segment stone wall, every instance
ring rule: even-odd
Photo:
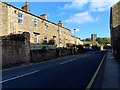
[[[56,50],[49,50],[45,51],[39,50],[31,50],[30,53],[31,63],[40,62],[47,60],[53,59],[56,58]]]
[[[77,54],[77,51],[76,53],[74,49],[70,49],[62,48],[63,49],[49,50],[32,50],[30,51],[31,63],[37,62],[41,62],[47,60],[53,59],[58,57],[67,56],[75,54]]]
[[[23,41],[18,41],[7,39],[9,36],[4,37],[6,38],[1,38],[3,39],[2,42],[2,66],[4,67],[5,66],[9,66],[14,64],[29,63],[30,61],[30,45],[29,40],[30,34],[26,32],[24,32],[23,35],[25,38],[25,40]]]
[[[71,55],[75,54],[75,50],[73,48],[69,49],[64,48],[62,49],[56,49],[56,54],[58,57]]]
[[[119,2],[112,6],[110,14],[110,22],[111,36],[111,41],[113,54],[116,58],[120,58],[120,0]]]
[[[117,27],[112,29],[111,33],[111,37],[112,47],[113,54],[115,57],[120,59],[120,26]]]

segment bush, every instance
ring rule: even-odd
[[[92,49],[96,50],[100,50],[101,46],[94,45],[93,44]]]
[[[55,40],[54,39],[50,39],[48,43],[50,45],[55,45]]]
[[[46,46],[43,46],[41,50],[41,51],[46,52],[47,50]]]
[[[77,45],[78,53],[85,51],[84,50],[83,46],[81,45]]]
[[[48,45],[46,44],[48,44],[46,40],[43,40],[42,44]]]
[[[5,40],[9,40],[20,41],[24,41],[25,40],[25,36],[24,38],[23,34],[11,34],[7,36],[5,36],[1,37]]]

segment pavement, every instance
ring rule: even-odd
[[[105,65],[103,72],[102,83],[101,84],[101,88],[112,88],[119,89],[120,90],[120,73],[119,75],[120,71],[120,63],[112,56],[112,52],[110,51],[108,51],[107,54],[106,58]]]

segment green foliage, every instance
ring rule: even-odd
[[[77,45],[77,48],[79,53],[84,51],[84,47],[81,45]]]
[[[42,43],[43,44],[47,45],[48,44],[46,40],[43,40]]]
[[[1,37],[5,40],[9,40],[18,41],[24,41],[25,40],[25,36],[24,38],[23,34],[11,34],[7,36],[5,36]]]
[[[91,39],[90,38],[86,38],[85,41],[91,41]]]
[[[55,40],[54,39],[50,39],[48,43],[50,45],[55,45]]]
[[[46,52],[47,50],[46,46],[43,46],[41,50],[42,52]]]
[[[96,42],[97,40],[99,44],[102,45],[109,44],[110,42],[110,38],[105,37],[103,38],[98,37],[96,40]]]
[[[86,44],[83,46],[90,47],[90,44]]]
[[[55,45],[55,40],[51,39],[47,42],[46,40],[43,40],[42,44],[49,45]]]

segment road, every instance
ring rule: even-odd
[[[5,70],[3,70],[2,75],[3,75],[2,80],[2,87],[5,88],[85,88],[87,87],[89,83],[100,63],[102,59],[106,52],[104,51],[96,51],[96,52],[80,54],[76,55],[59,58],[55,60],[52,60],[36,64],[30,65],[25,66],[11,69]]]

